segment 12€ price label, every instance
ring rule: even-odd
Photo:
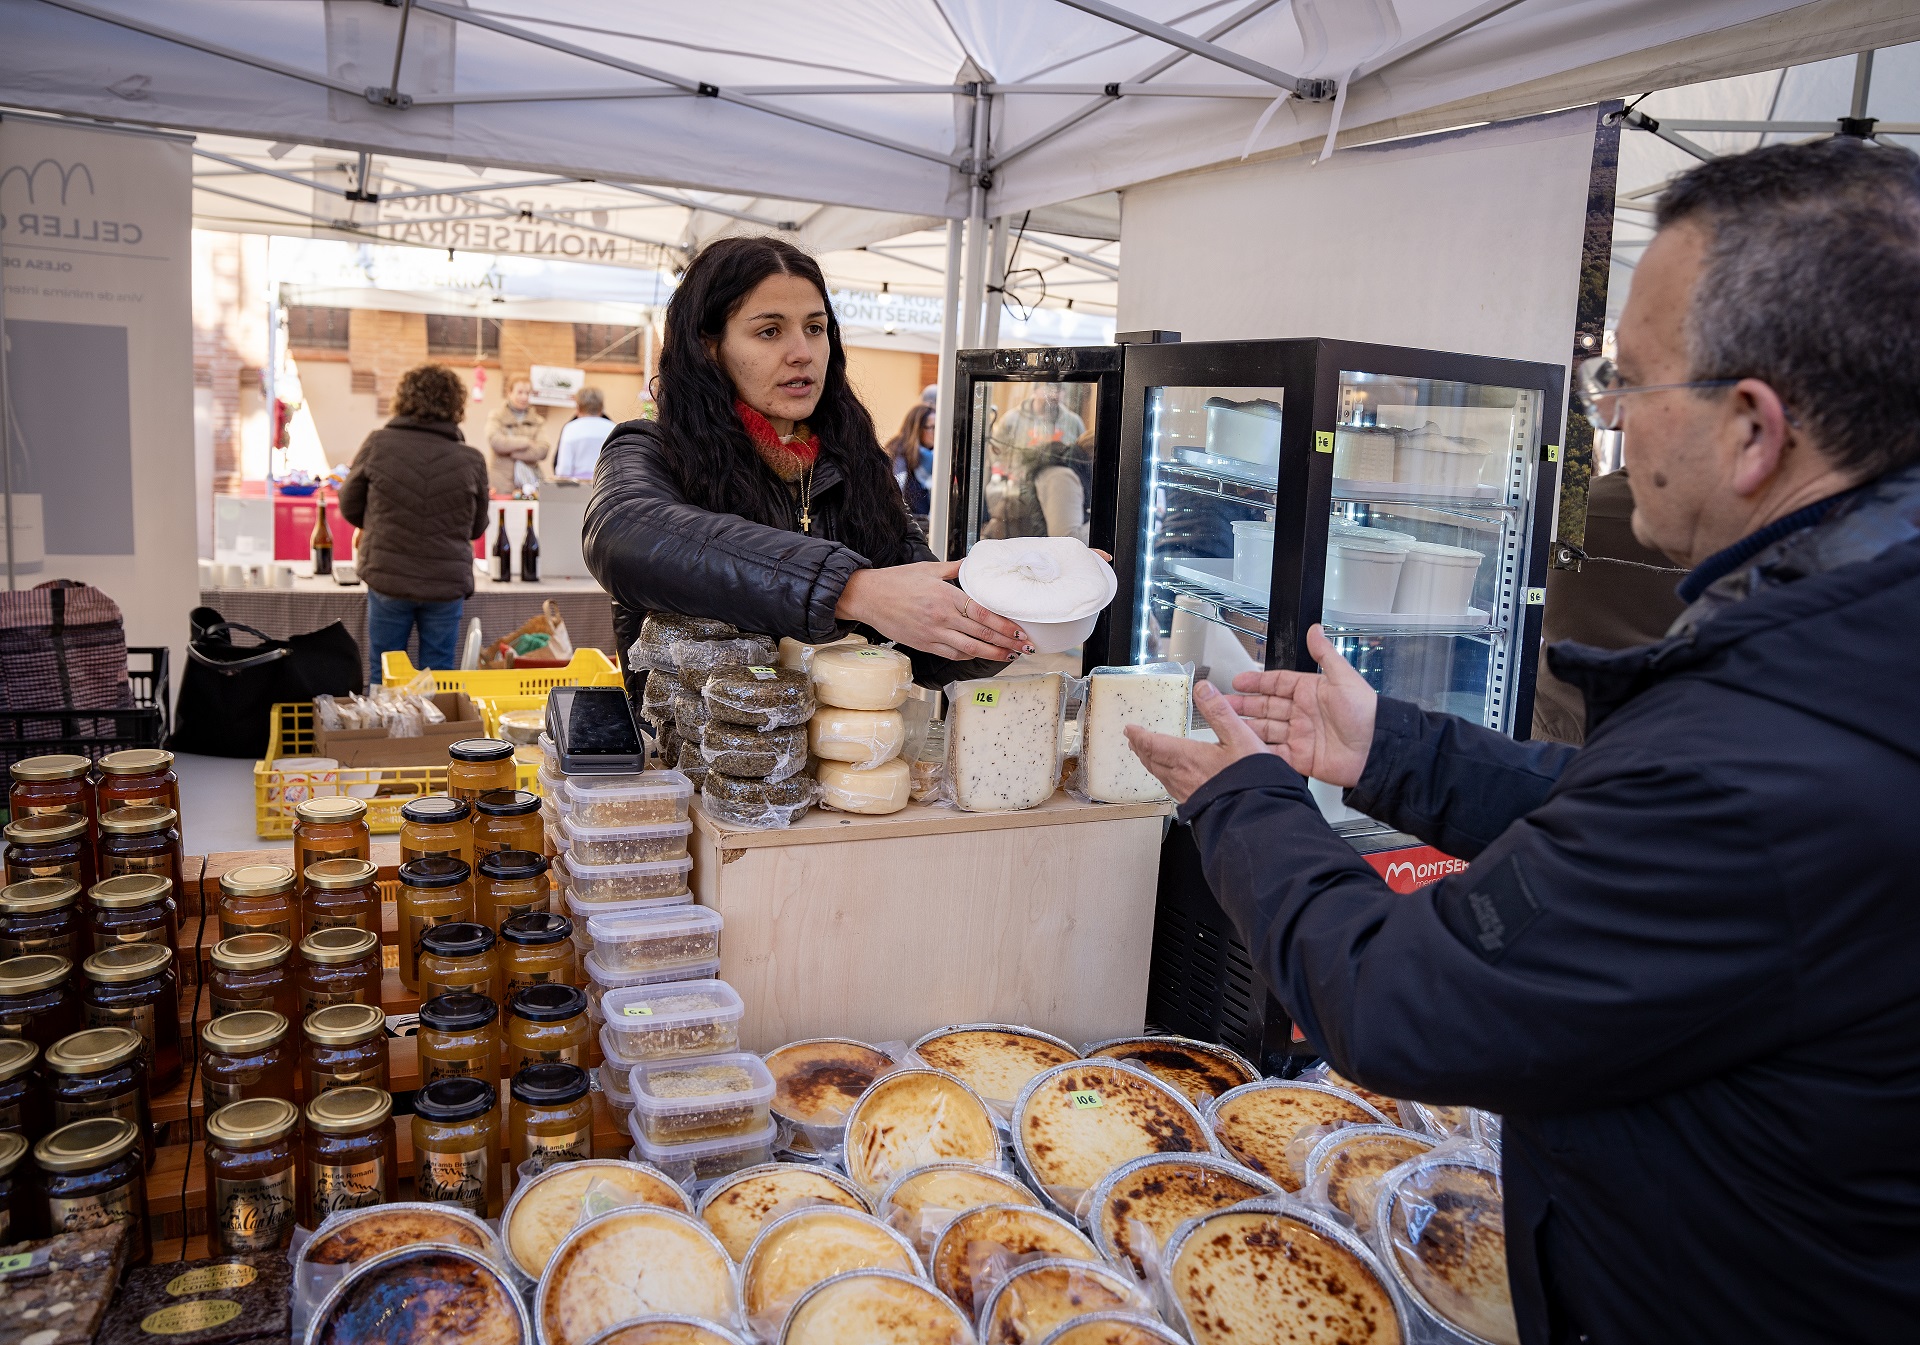
[[[999,691],[995,689],[979,689],[972,692],[972,703],[979,706],[996,706],[999,698]]]

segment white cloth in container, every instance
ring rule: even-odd
[[[994,612],[1015,621],[1056,622],[1072,621],[1096,613],[1110,602],[1115,590],[1111,567],[1077,538],[1067,537],[1024,537],[979,540],[962,563],[958,579],[968,598]]]

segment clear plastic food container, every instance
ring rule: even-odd
[[[570,850],[555,863],[562,885],[584,904],[602,906],[671,897],[688,892],[692,859],[685,856],[653,862],[605,865],[581,863]]]
[[[724,921],[719,912],[707,907],[689,905],[652,911],[644,910],[590,916],[588,930],[598,964],[610,972],[650,972],[688,966],[717,958]]]
[[[629,1118],[635,1105],[630,1083],[630,1072],[610,1062],[603,1063],[595,1072],[602,1092],[618,1124],[625,1127],[630,1125]]]
[[[649,863],[676,858],[686,855],[691,823],[686,820],[633,826],[598,827],[583,824],[576,812],[561,819],[561,834],[568,841],[567,853],[584,865],[617,865]]]
[[[590,1018],[596,1022],[604,1022],[606,1017],[601,1001],[604,995],[611,990],[689,981],[717,979],[721,963],[717,957],[705,962],[648,972],[613,972],[603,967],[590,951],[582,960],[589,978],[585,988],[588,997]],[[629,1058],[626,1063],[630,1066],[637,1060]]]
[[[629,827],[685,821],[694,788],[688,777],[675,770],[658,770],[629,775],[567,777],[563,791],[568,813],[577,823],[594,828]]]
[[[771,1121],[761,1130],[743,1136],[662,1144],[651,1139],[640,1130],[638,1110],[629,1117],[629,1130],[636,1142],[629,1155],[633,1160],[651,1164],[694,1194],[715,1180],[745,1168],[771,1162],[777,1129]]]
[[[656,1060],[725,1053],[739,1050],[738,1024],[744,1015],[744,1004],[735,990],[724,981],[710,979],[681,981],[606,990],[601,1003],[619,1057],[635,1063]]]
[[[633,1114],[630,1129],[657,1144],[679,1144],[699,1140],[735,1138],[760,1132],[770,1121],[769,1105],[775,1091],[775,1082],[760,1057],[749,1053],[740,1052],[689,1059],[649,1062],[633,1067],[629,1077]]]
[[[581,945],[583,954],[591,948],[591,938],[586,926],[591,916],[620,912],[649,911],[664,911],[691,904],[693,900],[691,891],[684,891],[665,897],[636,899],[619,902],[583,902],[563,886],[566,909],[574,920],[576,942]]]
[[[548,806],[555,808],[556,816],[572,807],[564,798],[565,775],[559,771],[557,757],[550,755],[543,759],[538,773],[539,791]]]

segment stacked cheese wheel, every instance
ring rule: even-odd
[[[898,650],[848,645],[814,647],[806,658],[818,707],[808,727],[808,746],[816,759],[821,802],[843,812],[878,815],[900,811],[909,802],[911,781],[908,763],[899,757],[907,735],[900,709],[913,682],[909,659]]]

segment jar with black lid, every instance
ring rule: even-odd
[[[10,766],[9,813],[13,818],[52,813],[64,813],[91,821],[95,811],[95,792],[89,777],[91,762],[87,757],[73,754],[50,754],[19,760]]]
[[[578,955],[573,939],[574,929],[572,920],[565,916],[544,912],[528,912],[510,917],[500,925],[501,945],[499,951],[503,997],[509,999],[524,986],[545,983],[574,984],[578,982]]]
[[[292,941],[275,933],[240,934],[219,940],[209,954],[213,969],[208,979],[208,991],[214,1017],[251,1009],[268,1009],[292,1019],[298,1015],[298,990],[291,961]]]
[[[471,864],[474,857],[473,834],[469,802],[446,795],[429,795],[413,799],[401,806],[402,822],[399,845],[401,862],[430,857],[452,857]]]
[[[298,1109],[287,1096],[268,1096],[230,1103],[209,1114],[206,1124],[205,1161],[209,1250],[218,1255],[267,1251],[288,1246],[298,1215]]]
[[[147,1264],[151,1256],[144,1163],[136,1125],[122,1117],[95,1117],[58,1128],[32,1147],[33,1160],[43,1174],[44,1228],[52,1234],[102,1227],[118,1222],[129,1224],[128,1263],[135,1266]]]
[[[574,1063],[545,1062],[529,1064],[511,1076],[509,1118],[509,1185],[560,1163],[592,1158],[592,1118],[589,1077],[585,1069]]]
[[[496,789],[512,789],[516,786],[517,772],[513,744],[498,739],[479,738],[456,741],[449,746],[448,795],[471,802],[481,794]]]
[[[508,1002],[503,1066],[509,1078],[516,1077],[524,1068],[535,1062],[561,1062],[584,1066],[591,1033],[585,990],[565,983],[543,983],[518,990]]]
[[[420,942],[427,930],[445,923],[474,920],[474,901],[469,864],[446,856],[409,861],[400,865],[397,873],[401,885],[397,900],[397,929],[399,948],[399,970],[403,983],[409,990],[419,991],[418,963]]]
[[[33,1198],[30,1170],[21,1170],[20,1163],[29,1146],[25,1136],[16,1132],[0,1132],[0,1246],[22,1241],[39,1235],[37,1212]]]
[[[183,891],[183,851],[176,810],[150,805],[141,805],[104,812],[99,820],[98,877],[104,879],[129,874],[154,873],[170,879],[174,891]]]
[[[240,1100],[270,1097],[292,1098],[296,1057],[295,1044],[288,1040],[289,1024],[285,1017],[273,1011],[251,1010],[214,1019],[202,1026],[200,1067],[204,1105],[208,1114]]]
[[[45,1134],[50,1128],[50,1114],[45,1081],[41,1068],[42,1048],[36,1043],[21,1037],[0,1037],[0,1132],[18,1132],[34,1136]]]
[[[319,930],[307,936],[300,944],[299,984],[302,1016],[332,1004],[356,1003],[378,1006],[381,1002],[382,963],[378,934],[355,926],[338,926]]]
[[[441,1078],[420,1088],[415,1095],[412,1134],[416,1166],[415,1189],[419,1201],[459,1205],[485,1220],[500,1185],[497,1175],[500,1147],[497,1087],[475,1077]]]
[[[383,1010],[376,1006],[348,1002],[317,1009],[304,1018],[301,1069],[306,1099],[311,1101],[330,1089],[367,1085],[385,1090],[389,1086],[390,1056]]]
[[[91,950],[79,901],[80,885],[66,878],[41,878],[12,883],[0,889],[0,960],[37,953],[59,955],[78,965]]]
[[[470,992],[453,992],[424,1001],[418,1015],[417,1051],[422,1085],[444,1078],[469,1077],[481,1078],[497,1089],[499,1084],[502,1040],[498,1005],[488,995]]]
[[[482,858],[491,853],[504,850],[541,851],[544,837],[544,826],[539,812],[541,800],[539,795],[529,791],[509,788],[486,791],[473,800],[473,842],[476,856]]]
[[[7,843],[4,863],[6,883],[11,884],[37,878],[64,878],[84,888],[91,885],[95,876],[93,849],[89,841],[89,820],[65,812],[33,815],[7,822],[3,832]]]
[[[172,881],[157,873],[137,873],[105,878],[88,890],[89,929],[95,951],[120,943],[154,943],[170,948],[179,946],[177,912]]]
[[[250,864],[233,869],[221,875],[218,909],[221,939],[249,933],[276,933],[292,942],[297,936],[298,919],[295,871],[291,868],[280,864]]]
[[[550,908],[551,890],[549,876],[550,861],[536,849],[497,851],[483,856],[479,862],[475,884],[475,920],[497,930],[506,919],[531,911],[546,911]]]
[[[315,1229],[330,1214],[394,1201],[397,1189],[396,1135],[390,1094],[377,1087],[353,1086],[327,1091],[308,1102],[305,1113],[306,1180],[302,1183],[302,1223]]]
[[[132,1122],[139,1128],[145,1165],[151,1170],[156,1154],[152,1121],[145,1040],[128,1027],[105,1027],[85,1030],[61,1039],[44,1053],[52,1125],[56,1127],[95,1116],[117,1116]]]
[[[496,995],[496,936],[493,930],[473,922],[453,922],[432,927],[422,935],[419,951],[419,994],[424,999],[460,990]]]
[[[157,806],[179,811],[181,804],[177,777],[173,770],[174,754],[162,749],[128,749],[103,756],[98,763],[100,778],[96,788],[99,812],[103,814],[118,808],[133,806]]]
[[[148,1046],[153,1092],[164,1093],[179,1081],[183,1066],[177,981],[173,968],[173,950],[150,944],[121,944],[91,955],[83,965],[87,981],[84,1016],[87,1027],[128,1026],[141,1033]]]
[[[72,964],[68,959],[52,954],[33,954],[0,961],[0,1035],[25,1038],[44,1048],[82,1027],[82,1004],[72,987]]]
[[[352,926],[379,934],[381,926],[381,903],[376,866],[368,860],[356,858],[332,858],[316,862],[306,868],[300,902],[300,929],[302,938],[321,929],[342,926]]]

